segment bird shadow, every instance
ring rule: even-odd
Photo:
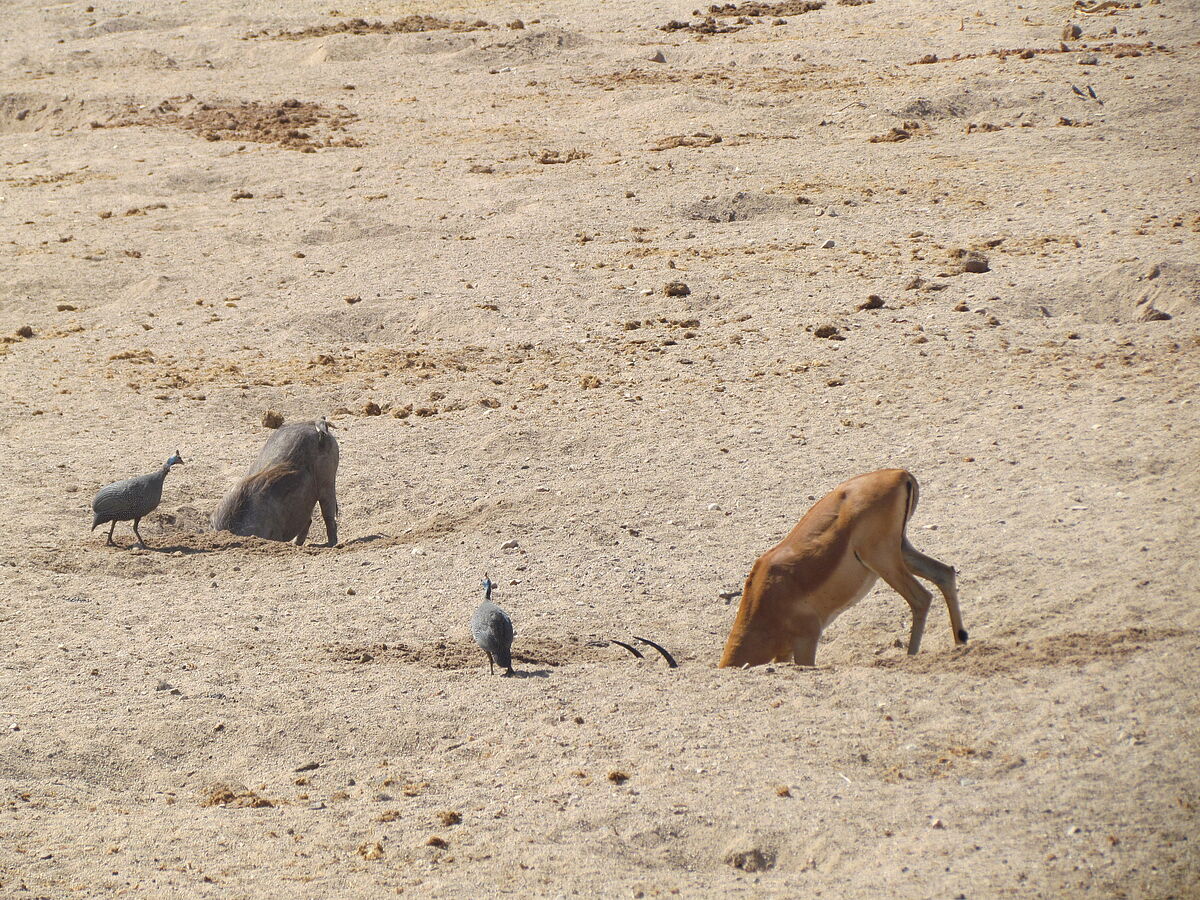
[[[524,679],[527,678],[548,678],[550,674],[550,670],[546,669],[532,670],[514,670],[511,677]]]

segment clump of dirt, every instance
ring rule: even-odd
[[[884,143],[901,142],[912,138],[912,132],[904,128],[896,127],[892,127],[888,132],[870,137],[869,143]]]
[[[443,30],[459,33],[481,30],[490,30],[499,27],[482,20],[472,22],[451,21],[430,16],[413,14],[387,23],[379,21],[372,22],[358,18],[311,26],[295,31],[270,32],[266,30],[247,35],[245,39],[266,38],[286,40],[299,40],[341,34],[352,34],[356,35],[377,34],[388,35],[425,32]]]
[[[563,150],[542,149],[541,151],[529,150],[529,155],[537,162],[544,165],[567,163],[587,158],[590,154],[577,149]]]
[[[329,110],[318,103],[289,99],[281,102],[265,103],[246,101],[239,103],[191,103],[191,97],[180,100],[170,99],[164,101],[153,110],[151,115],[122,123],[126,125],[174,126],[190,131],[210,141],[241,141],[277,144],[288,149],[312,152],[321,147],[357,147],[362,145],[352,137],[334,139],[331,134],[342,131],[358,117],[340,104],[336,110]]]
[[[675,135],[662,138],[649,148],[650,151],[662,151],[682,147],[693,147],[700,148],[707,147],[723,142],[721,135],[698,132],[691,135]]]
[[[686,22],[673,20],[659,27],[659,30],[668,32],[683,31],[700,34],[719,34],[736,32],[743,29],[745,25],[725,25],[718,23],[716,19],[711,16],[697,23]]]
[[[1000,48],[980,53],[959,53],[943,57],[933,54],[928,54],[905,64],[914,65],[953,62],[992,57],[1004,60],[1011,56],[1026,60],[1042,55],[1048,55],[1078,53],[1079,49],[1063,45],[1056,47],[1034,47]],[[1116,58],[1139,57],[1145,54],[1167,50],[1165,46],[1149,42],[1139,44],[1124,42],[1111,42],[1103,44],[1089,45],[1086,52],[1093,55],[1098,53],[1110,55]]]
[[[772,849],[755,846],[743,841],[732,844],[727,848],[723,856],[723,862],[731,867],[750,873],[766,871],[774,867],[776,860],[776,854]]]
[[[709,14],[720,17],[749,16],[760,16],[783,17],[802,14],[821,9],[825,6],[824,0],[784,0],[784,2],[773,3],[747,2],[736,4],[711,5],[708,10]]]
[[[220,806],[226,808],[236,809],[245,808],[266,808],[275,806],[274,802],[261,796],[254,791],[240,785],[231,785],[224,783],[213,783],[201,796],[200,805],[204,807]]]
[[[987,256],[978,250],[959,248],[949,251],[950,264],[947,272],[942,273],[942,277],[953,276],[966,273],[979,274],[990,271],[989,260]]]

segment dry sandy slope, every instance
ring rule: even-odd
[[[5,4],[0,23],[0,233],[6,243],[0,333],[33,332],[0,348],[0,500],[10,519],[0,538],[0,895],[225,897],[583,895],[1187,897],[1197,893],[1197,500],[1200,486],[1197,129],[1199,4],[1173,1],[1088,16],[1061,3],[937,5],[893,0],[824,9],[715,36],[657,30],[669,20],[700,22],[687,3],[372,5],[169,3]],[[817,670],[713,668],[735,609],[720,599],[821,493],[854,473],[908,466],[923,485],[913,543],[958,568],[971,646],[956,652],[940,612],[917,659],[904,657],[905,603],[881,588],[829,629]],[[340,428],[343,547],[297,549],[203,533],[206,516],[264,441],[265,408],[295,420],[328,413]],[[177,448],[183,453],[141,553],[87,534],[89,497],[103,482],[152,469]],[[465,630],[485,570],[517,622],[521,679],[488,678]],[[262,36],[361,17],[389,22],[414,11],[498,28],[277,39]],[[681,658],[677,671],[586,642],[639,633],[660,640]],[[273,111],[293,97],[337,117],[279,131]],[[990,272],[950,275],[970,249],[988,256]],[[255,137],[323,145],[309,154]],[[904,126],[908,141],[868,141]],[[1058,52],[1066,22],[1083,31]]]

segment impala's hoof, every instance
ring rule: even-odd
[[[968,640],[968,632],[964,629],[959,629],[957,637],[960,644],[966,644]]]

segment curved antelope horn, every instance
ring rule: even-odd
[[[678,666],[677,662],[670,653],[657,643],[643,637],[634,636],[636,640],[648,645],[658,651],[666,661],[670,668],[674,668]]]
[[[610,643],[620,646],[626,649],[634,656],[638,658],[644,658],[642,653],[635,647],[627,643],[613,639],[610,639]]]

